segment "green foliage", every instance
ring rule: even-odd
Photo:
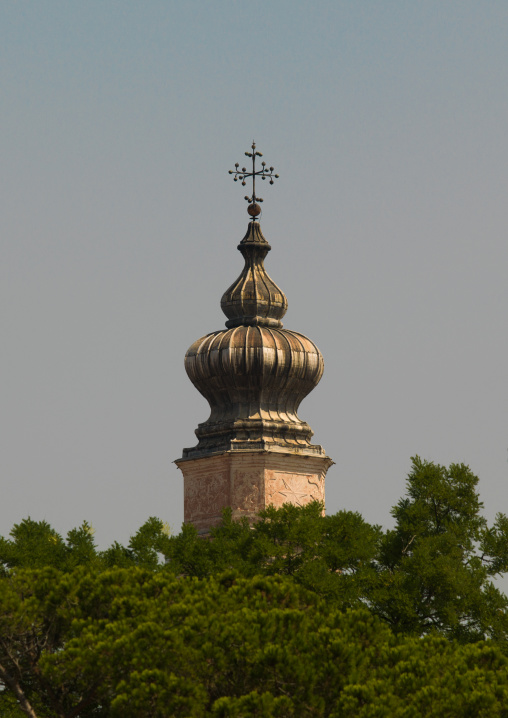
[[[133,560],[136,565],[151,569],[155,569],[158,565],[160,555],[167,557],[169,541],[169,536],[165,529],[165,526],[160,519],[152,517],[146,522],[130,540],[129,545]]]
[[[275,718],[279,716],[286,716],[289,718],[294,715],[294,703],[289,697],[285,696],[275,697],[270,693],[266,692],[261,694],[255,691],[239,697],[223,697],[218,699],[213,705],[211,715],[215,718],[246,718],[247,716],[255,718]]]
[[[506,517],[499,515],[493,527],[489,528],[480,512],[483,506],[476,491],[478,479],[466,465],[452,464],[449,469],[415,457],[407,482],[407,494],[392,510],[396,523],[395,529],[386,533],[381,544],[379,563],[382,569],[378,586],[372,597],[372,608],[397,631],[417,635],[436,631],[465,642],[490,637],[505,641],[508,634],[507,599],[493,584],[490,579],[508,570],[508,523]]]
[[[170,539],[167,555],[175,572],[189,576],[202,577],[214,575],[232,567],[244,576],[265,575],[289,575],[298,583],[338,603],[344,608],[362,605],[364,589],[376,578],[375,560],[381,535],[380,527],[368,525],[358,513],[343,510],[332,516],[323,516],[321,503],[315,502],[303,507],[298,507],[288,504],[279,509],[271,507],[259,513],[259,520],[251,527],[246,520],[238,522],[231,521],[231,511],[225,510],[221,525],[211,531],[211,540],[203,541],[192,526],[184,526],[181,534]]]
[[[496,646],[480,643],[463,646],[435,636],[422,639],[397,636],[367,609],[340,611],[287,576],[239,578],[233,572],[206,579],[181,579],[166,571],[151,571],[135,567],[94,572],[83,566],[71,573],[43,570],[22,570],[2,584],[2,635],[25,636],[11,645],[11,660],[4,651],[0,662],[13,676],[20,664],[19,684],[36,715],[81,716],[98,715],[127,718],[166,718],[170,716],[365,716],[508,716],[508,661]]]
[[[44,521],[37,522],[27,518],[19,524],[15,524],[10,534],[13,540],[0,537],[0,560],[4,571],[8,568],[21,567],[34,568],[40,566],[57,566],[65,563],[66,555],[66,546],[60,535],[56,533],[48,523]]]
[[[38,522],[28,518],[15,525],[10,533],[10,540],[0,536],[0,574],[8,575],[9,570],[20,568],[42,568],[51,566],[62,571],[71,571],[77,567],[87,565],[100,571],[115,566],[141,566],[155,570],[163,564],[168,551],[169,539],[169,529],[160,519],[152,517],[132,536],[127,548],[116,542],[106,551],[98,551],[94,539],[94,530],[86,520],[80,527],[69,531],[65,540],[45,521]]]
[[[211,531],[211,540],[204,542],[190,526],[168,541],[167,555],[175,573],[203,578],[233,567],[243,576],[266,575],[285,575],[322,596],[341,609],[366,606],[390,625],[395,632],[418,636],[436,632],[464,643],[490,637],[506,644],[508,638],[507,598],[492,584],[492,579],[508,570],[508,519],[500,514],[491,528],[481,514],[482,505],[477,492],[478,478],[464,465],[452,464],[448,469],[415,457],[407,482],[407,495],[394,507],[395,529],[383,533],[379,527],[368,525],[358,513],[341,511],[332,516],[323,516],[321,504],[315,503],[302,508],[289,505],[277,510],[271,507],[260,513],[258,522],[251,526],[246,522],[232,522],[230,512],[226,511],[221,525]]]
[[[24,718],[25,714],[19,707],[18,701],[13,693],[8,690],[2,690],[0,693],[0,715],[3,718]]]
[[[386,532],[365,522],[358,513],[344,511],[325,517],[319,504],[262,511],[256,524],[232,521],[230,510],[208,539],[199,538],[193,526],[184,526],[180,535],[170,537],[164,523],[151,517],[125,546],[116,543],[104,552],[96,548],[91,527],[86,522],[62,538],[46,523],[26,519],[14,527],[9,538],[0,538],[0,688],[1,718],[89,718],[96,716],[131,718],[276,716],[321,717],[497,716],[508,718],[508,601],[491,580],[508,570],[508,519],[500,514],[491,527],[482,516],[476,476],[464,465],[441,466],[414,458],[404,498],[392,509],[396,527]]]

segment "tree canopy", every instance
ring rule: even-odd
[[[394,527],[386,532],[350,510],[323,517],[320,504],[262,511],[256,523],[233,522],[229,511],[208,539],[199,538],[193,526],[184,526],[178,535],[170,536],[161,520],[150,518],[124,547],[117,543],[105,551],[98,551],[90,525],[86,523],[63,538],[46,523],[26,519],[14,527],[9,538],[0,538],[0,716],[7,718],[86,718],[93,716],[164,718],[171,716],[455,716],[508,716],[508,601],[492,580],[508,570],[508,519],[500,514],[490,527],[483,517],[477,478],[465,465],[441,466],[414,458],[405,495],[393,509]]]

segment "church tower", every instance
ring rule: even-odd
[[[207,400],[211,410],[210,417],[196,428],[197,446],[183,450],[183,456],[175,462],[184,476],[184,521],[195,525],[201,534],[220,522],[222,507],[231,507],[234,519],[245,516],[251,519],[261,510],[271,504],[278,507],[285,503],[303,505],[314,500],[325,501],[325,473],[333,463],[322,447],[311,443],[313,431],[297,414],[300,403],[320,381],[324,369],[323,357],[315,344],[303,335],[284,328],[281,321],[287,310],[287,298],[265,271],[264,260],[271,248],[261,230],[259,219],[261,198],[255,194],[255,178],[268,179],[271,185],[278,176],[263,162],[256,172],[256,158],[262,156],[253,142],[252,151],[244,153],[252,159],[252,173],[238,166],[230,173],[245,186],[247,178],[253,177],[253,194],[246,198],[251,219],[238,248],[246,262],[242,273],[222,296],[221,307],[227,318],[226,329],[213,332],[195,341],[185,355],[185,368],[192,383]]]

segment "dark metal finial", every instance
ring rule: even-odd
[[[255,161],[256,157],[262,157],[262,153],[256,151],[256,145],[254,140],[251,147],[252,151],[244,154],[252,159],[252,172],[248,172],[245,167],[239,170],[239,163],[235,163],[235,170],[229,170],[229,174],[233,174],[235,182],[240,180],[245,187],[247,178],[252,177],[253,186],[251,196],[245,196],[245,200],[249,202],[248,212],[255,222],[261,212],[261,208],[258,203],[264,202],[262,198],[256,196],[255,189],[255,178],[259,176],[262,180],[269,179],[271,184],[274,184],[274,179],[279,178],[279,174],[274,174],[274,167],[267,168],[264,161],[261,163],[262,169],[256,172],[255,165]]]

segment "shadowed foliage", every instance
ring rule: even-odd
[[[125,547],[117,543],[104,552],[96,548],[92,528],[86,522],[63,538],[46,523],[26,519],[14,527],[9,538],[0,538],[0,715],[4,718],[88,718],[92,716],[164,718],[171,716],[401,716],[508,716],[507,599],[491,581],[508,569],[507,518],[500,514],[490,527],[482,516],[476,477],[463,464],[444,467],[415,458],[407,483],[407,493],[393,509],[395,527],[389,531],[367,524],[358,513],[344,511],[325,517],[319,504],[262,511],[256,524],[233,522],[229,511],[207,541],[199,537],[191,525],[171,537],[161,520],[150,518]]]

